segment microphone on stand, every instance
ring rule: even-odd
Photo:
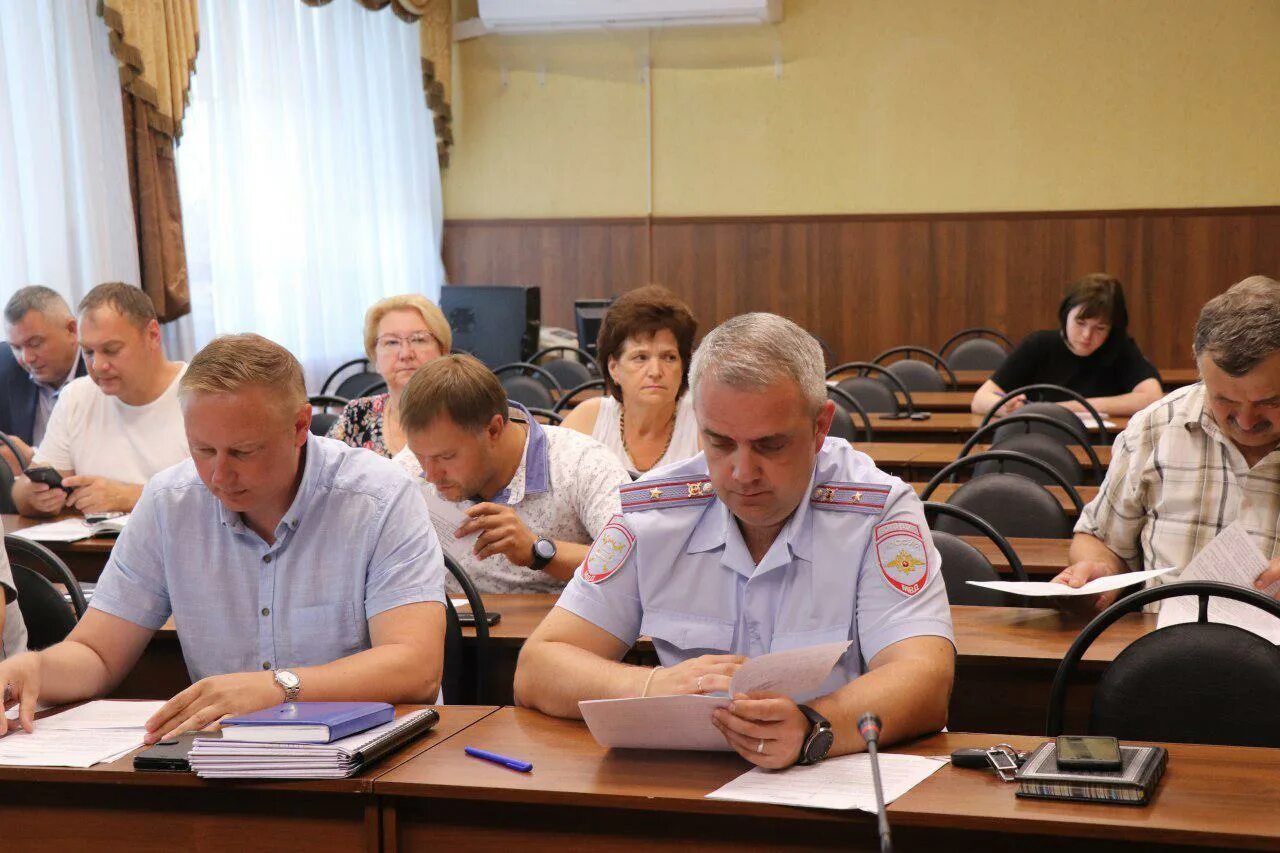
[[[858,719],[858,732],[866,743],[870,758],[876,803],[881,853],[892,853],[892,844],[886,809],[883,796],[878,759],[878,740],[881,730],[881,720],[873,713],[867,712]]]

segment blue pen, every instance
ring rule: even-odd
[[[530,772],[533,767],[532,763],[523,761],[484,750],[468,746],[464,748],[465,753],[471,756],[492,762],[520,772]]]

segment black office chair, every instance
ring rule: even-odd
[[[534,407],[526,407],[529,412],[532,416],[543,424],[560,426],[563,421],[563,416],[560,414],[551,410]]]
[[[571,346],[551,346],[543,349],[534,354],[529,361],[546,369],[558,382],[564,388],[572,388],[599,376],[599,370],[593,357],[584,350]],[[542,360],[552,353],[571,353],[578,356],[578,360],[562,356],[545,361]]]
[[[1043,486],[1020,474],[1008,472],[997,472],[973,478],[956,489],[947,503],[969,510],[988,522],[1004,537],[1057,538],[1071,538],[1074,524],[1056,497]],[[931,479],[920,496],[927,501],[941,483],[949,479],[954,482],[956,474],[961,470],[989,460],[1015,462],[1040,469],[1067,492],[1078,514],[1083,509],[1083,502],[1074,488],[1052,467],[1039,459],[1020,452],[1000,450],[984,452],[959,458],[946,466]],[[960,535],[982,534],[959,519],[945,519],[938,520],[938,529]]]
[[[528,362],[514,362],[499,367],[493,370],[503,386],[508,398],[525,406],[546,409],[553,409],[558,397],[563,391],[562,386],[550,372],[542,367]]]
[[[829,434],[852,442],[856,440],[857,428],[852,419],[855,413],[861,421],[864,436],[861,440],[868,442],[874,441],[874,429],[870,416],[857,399],[837,386],[827,386],[828,398],[836,403],[836,411],[831,430]]]
[[[313,435],[324,436],[338,419],[348,400],[335,395],[313,395],[307,399],[313,410],[310,426],[310,431]],[[335,407],[338,411],[332,411]]]
[[[941,567],[949,602],[958,605],[995,606],[1023,606],[1022,597],[971,585],[970,580],[983,582],[1001,580],[1000,574],[982,552],[955,534],[938,529],[931,523],[931,532],[934,543],[942,559]],[[960,519],[993,542],[1009,564],[1014,580],[1025,581],[1027,577],[1021,560],[1006,539],[987,522],[976,514],[950,503],[927,502],[923,504],[926,521],[941,514]]]
[[[1033,456],[1050,465],[1073,487],[1083,483],[1083,468],[1067,445],[1045,433],[1025,431],[1011,431],[1021,424],[1025,429],[1033,426],[1055,430],[1069,441],[1082,447],[1089,459],[1094,482],[1100,486],[1106,472],[1095,450],[1075,428],[1045,415],[1018,411],[997,421],[989,422],[973,433],[961,448],[959,456],[966,456],[972,448],[983,441],[988,435],[995,434],[997,440],[992,443],[990,449],[1018,451]],[[1059,478],[1047,478],[1040,469],[1008,468],[1045,486],[1057,482]],[[975,476],[991,472],[995,465],[986,464],[974,470]],[[1004,438],[998,438],[1001,430],[1006,430]]]
[[[442,688],[446,702],[450,704],[483,704],[482,695],[485,689],[490,642],[490,637],[483,601],[473,582],[462,568],[447,553],[444,557],[445,567],[463,592],[475,617],[475,639],[470,668],[466,667],[460,621],[449,595],[446,595],[446,623],[445,656]]]
[[[67,636],[87,609],[87,601],[78,580],[62,560],[41,544],[12,535],[4,535],[5,550],[13,571],[19,607],[28,632],[28,649],[37,650],[56,644]],[[66,596],[55,587],[54,583],[62,584],[66,590]]]
[[[371,370],[369,360],[362,357],[343,363],[329,375],[321,386],[320,395],[332,395],[349,400],[377,393],[373,389],[380,384],[386,386],[381,376]],[[347,373],[353,368],[358,368],[355,372]],[[339,380],[344,373],[348,374]]]
[[[953,335],[938,349],[938,353],[946,359],[948,365],[953,371],[968,370],[994,371],[1003,363],[1013,345],[1009,338],[998,330],[986,327],[974,327],[964,329]],[[1000,343],[985,337],[983,335],[999,338]],[[955,349],[948,356],[948,349],[954,345]]]
[[[824,358],[824,365],[829,365],[837,361],[836,355],[833,348],[821,337],[811,332],[811,334],[818,343],[823,352]]]
[[[912,391],[929,392],[938,392],[958,389],[958,384],[955,374],[945,360],[938,354],[926,348],[912,345],[906,345],[891,348],[880,353],[872,359],[872,363],[884,365]],[[934,366],[912,359],[911,355],[924,355]],[[900,355],[900,359],[886,365],[886,360]],[[940,371],[946,374],[948,378],[944,381]]]
[[[1034,401],[1034,397],[1050,392],[1064,396],[1079,403],[1093,416],[1100,445],[1110,445],[1111,441],[1101,416],[1095,407],[1085,398],[1076,392],[1062,386],[1049,383],[1036,383],[1008,391],[1000,397],[990,411],[983,418],[979,426],[984,426],[996,417],[996,412],[1009,400],[1022,394],[1026,394],[1029,402]]]
[[[19,468],[17,473],[6,464],[0,464],[0,513],[9,514],[16,514],[18,510],[12,499],[12,488],[17,475],[29,465],[30,459],[26,458],[19,448],[2,432],[0,432],[0,440],[12,453]]]
[[[839,379],[835,386],[857,401],[867,412],[877,414],[893,419],[928,419],[929,413],[916,413],[910,391],[900,379],[883,366],[869,362],[848,362],[832,368],[824,375],[827,380],[852,370],[858,371],[857,375]],[[900,405],[895,393],[902,395],[904,401]],[[872,379],[869,373],[877,373],[881,378]]]
[[[1048,402],[1030,402],[1017,409],[1010,415],[992,419],[984,419],[984,425],[993,421],[1000,423],[1007,423],[1005,418],[1030,414],[1040,415],[1051,418],[1072,431],[1078,438],[1078,443],[1090,443],[1090,435],[1083,422],[1076,414],[1060,404]],[[994,440],[998,441],[1011,434],[1030,432],[1048,435],[1057,441],[1068,443],[1061,430],[1049,425],[1029,424],[1017,425],[1015,424],[996,431]]]
[[[1280,717],[1271,711],[1280,706],[1280,647],[1235,625],[1207,621],[1210,597],[1224,598],[1250,605],[1280,619],[1280,602],[1254,590],[1224,583],[1199,581],[1161,585],[1125,596],[1097,616],[1083,629],[1064,656],[1051,687],[1045,733],[1052,738],[1064,732],[1064,710],[1068,685],[1087,649],[1099,635],[1124,615],[1141,610],[1148,603],[1190,594],[1199,598],[1198,621],[1163,627],[1137,639],[1116,656],[1097,683],[1086,731],[1127,740],[1267,747],[1280,747]]]
[[[571,409],[581,402],[578,397],[592,390],[604,391],[606,385],[604,379],[592,379],[568,390],[562,394],[551,410],[558,414],[563,414],[566,410]]]

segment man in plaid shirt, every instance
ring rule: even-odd
[[[1176,583],[1183,568],[1224,528],[1239,519],[1271,564],[1254,584],[1261,589],[1280,579],[1280,543],[1276,542],[1280,515],[1280,320],[1280,281],[1255,275],[1236,284],[1204,305],[1195,328],[1194,351],[1202,382],[1176,390],[1134,416],[1115,443],[1108,474],[1096,498],[1081,513],[1070,550],[1071,565],[1053,580],[1076,587],[1098,577],[1144,568],[1178,567],[1151,583]],[[1092,605],[1101,610],[1116,600],[1116,592],[1093,597]]]

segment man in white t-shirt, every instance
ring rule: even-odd
[[[84,512],[131,512],[150,476],[189,457],[177,389],[186,364],[165,358],[157,316],[150,300],[140,289],[119,282],[98,285],[85,296],[79,307],[79,338],[89,375],[69,382],[61,392],[30,467],[54,468],[62,477],[62,489],[19,476],[13,488],[13,501],[23,515],[52,516],[69,507]]]

